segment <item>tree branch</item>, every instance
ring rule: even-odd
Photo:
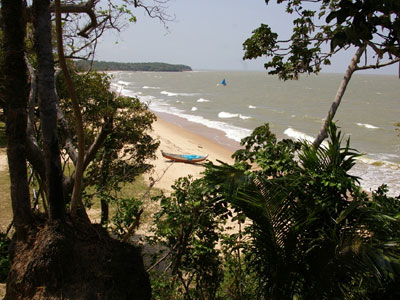
[[[63,148],[64,148],[71,159],[74,165],[74,167],[77,163],[78,156],[77,151],[73,143],[72,134],[64,115],[62,111],[59,106],[58,104],[57,106],[57,118],[59,122],[61,131],[64,137],[64,144]]]
[[[167,7],[163,6],[165,4],[170,1],[168,0],[152,0],[157,4],[153,6],[151,6],[143,4],[141,0],[134,0],[134,4],[135,8],[139,7],[143,8],[150,17],[153,18],[159,19],[165,26],[167,20],[168,21],[172,21],[174,18],[167,14],[166,11]]]
[[[110,117],[103,125],[101,130],[100,132],[92,144],[89,148],[85,155],[83,163],[83,172],[85,171],[87,167],[94,158],[96,154],[103,144],[108,135],[112,132],[113,122],[113,117]],[[64,188],[67,193],[70,193],[74,186],[75,176],[75,171],[70,177],[64,178],[64,183],[63,181]]]
[[[140,219],[143,212],[143,209],[140,209],[138,213],[135,218],[135,220],[128,229],[128,230],[125,234],[122,239],[122,242],[126,242],[132,234],[136,228],[138,228],[140,224]]]
[[[179,243],[178,241],[168,252],[155,263],[146,270],[146,272],[150,272],[152,270],[162,262],[169,256],[171,255],[174,250],[175,250]]]
[[[35,136],[35,132],[34,128],[35,124],[35,115],[34,117],[35,109],[35,101],[37,97],[37,79],[35,71],[32,66],[25,55],[25,62],[29,71],[30,77],[30,83],[31,83],[28,102],[27,109],[28,107],[28,113],[26,133],[27,137],[26,142],[27,159],[31,164],[34,170],[38,173],[40,177],[42,182],[45,182],[45,168],[43,152],[41,151]]]
[[[378,69],[384,67],[394,64],[398,62],[400,62],[400,58],[396,58],[388,62],[379,64],[380,63],[375,64],[367,65],[359,67],[357,66],[355,70],[357,71],[360,70],[374,69]]]
[[[324,121],[322,126],[318,135],[313,142],[313,147],[318,148],[322,142],[327,136],[327,127],[329,122],[334,116],[344,94],[348,84],[353,74],[357,67],[357,65],[361,57],[365,50],[366,46],[363,46],[358,48],[356,52],[352,58],[350,63],[347,69],[344,77],[340,85],[336,95],[334,101],[331,105],[331,107],[325,120]]]
[[[105,121],[100,132],[88,150],[84,158],[83,166],[83,170],[86,170],[86,168],[89,164],[94,158],[97,152],[103,144],[108,135],[112,132],[113,124],[113,116],[112,116]]]
[[[85,13],[89,16],[90,20],[90,23],[89,23],[77,34],[83,37],[88,38],[91,31],[98,25],[97,22],[96,13],[95,15],[94,9],[95,5],[100,1],[98,0],[89,0],[85,3],[79,4],[73,4],[59,5],[59,9],[61,13]],[[56,2],[50,6],[50,11],[54,13],[56,12],[57,6]]]
[[[60,0],[55,0],[56,27],[57,39],[57,46],[60,65],[64,75],[66,84],[71,100],[76,123],[78,140],[78,156],[76,164],[74,185],[71,202],[71,206],[70,208],[72,217],[76,217],[78,209],[83,212],[84,210],[81,198],[81,189],[83,174],[83,163],[85,152],[85,141],[83,127],[82,115],[79,106],[74,86],[65,59],[63,47],[63,39],[61,19],[61,13]],[[91,9],[95,1],[95,0],[91,0],[86,3],[92,6],[87,6]]]

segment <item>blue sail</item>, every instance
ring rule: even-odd
[[[221,83],[222,85],[226,86],[226,80],[224,78]]]

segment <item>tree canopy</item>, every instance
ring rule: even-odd
[[[331,57],[342,50],[347,50],[352,46],[365,48],[372,60],[365,59],[363,66],[357,66],[357,69],[371,69],[378,68],[400,61],[400,2],[395,0],[382,1],[378,0],[317,0],[313,1],[307,0],[277,0],[277,3],[286,4],[286,13],[294,15],[292,35],[283,39],[267,25],[263,24],[253,32],[253,36],[246,40],[244,44],[245,55],[243,59],[251,59],[263,56],[272,58],[264,65],[270,74],[276,74],[282,79],[295,79],[302,73],[318,73],[324,65],[329,65]],[[271,1],[265,0],[267,4]]]
[[[314,142],[314,146],[318,147],[327,136],[327,128],[329,120],[333,119],[350,80],[355,71],[380,68],[396,63],[400,61],[400,2],[395,0],[386,1],[374,0],[277,0],[278,3],[286,3],[286,13],[295,15],[291,36],[284,39],[278,39],[278,35],[267,25],[263,24],[257,29],[253,31],[253,35],[244,42],[244,59],[252,59],[264,56],[271,59],[264,65],[269,74],[278,75],[282,80],[298,79],[300,73],[318,73],[323,66],[331,63],[330,59],[340,51],[356,46],[356,51],[349,63],[330,109]],[[372,56],[372,62],[367,61]],[[364,62],[360,61],[364,55]],[[267,5],[270,0],[266,0]]]

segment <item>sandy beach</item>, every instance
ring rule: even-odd
[[[187,154],[209,155],[207,159],[217,164],[217,160],[229,163],[233,162],[231,156],[234,151],[239,148],[239,144],[225,137],[221,131],[211,129],[170,115],[162,114],[157,114],[158,119],[153,125],[153,137],[160,141],[160,146],[157,152],[157,159],[151,162],[155,165],[154,171],[144,176],[150,181],[152,177],[156,182],[154,186],[169,191],[177,178],[191,175],[196,178],[199,177],[204,168],[201,164],[192,164],[173,162],[161,156],[161,150],[172,153]]]

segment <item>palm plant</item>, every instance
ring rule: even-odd
[[[223,191],[225,199],[235,208],[241,210],[253,222],[247,227],[253,237],[249,258],[260,277],[260,296],[270,299],[340,299],[367,298],[373,293],[377,293],[384,283],[398,280],[400,251],[399,246],[399,199],[386,197],[382,191],[373,194],[372,198],[362,191],[356,178],[348,173],[360,154],[349,146],[349,139],[342,147],[343,137],[332,121],[329,126],[329,143],[317,149],[305,142],[298,144],[287,140],[279,141],[269,131],[268,126],[257,128],[252,136],[242,141],[244,148],[234,154],[236,161],[233,166],[222,164],[217,166],[210,163],[207,168],[206,179],[210,184],[220,186],[219,191]]]

